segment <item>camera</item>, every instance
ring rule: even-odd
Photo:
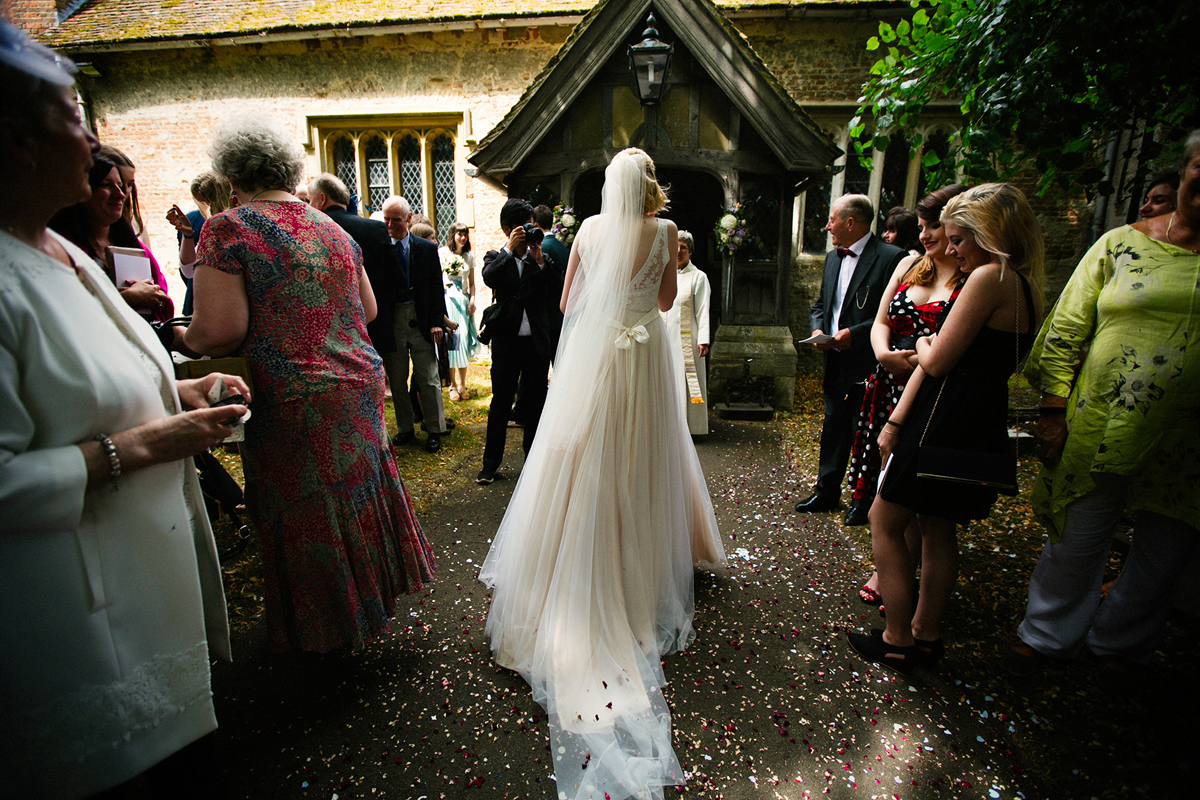
[[[525,232],[525,240],[527,244],[540,246],[544,239],[544,233],[535,223],[527,222],[522,226]]]

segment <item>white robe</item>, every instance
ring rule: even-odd
[[[59,239],[86,276],[86,287],[68,267],[0,232],[0,653],[0,795],[54,798],[84,797],[127,780],[215,728],[208,659],[230,656],[227,622],[217,552],[191,459],[159,464],[121,477],[117,488],[86,492],[87,470],[77,442],[167,416],[179,410],[171,361],[146,322],[130,309],[101,270],[79,249]]]
[[[692,435],[704,435],[708,433],[708,399],[705,361],[698,353],[698,345],[711,345],[709,319],[710,285],[706,275],[690,262],[679,273],[680,280],[677,298],[671,309],[663,315],[667,327],[669,340],[680,355],[679,364],[683,367],[681,320],[681,310],[684,293],[690,290],[692,313],[691,323],[692,339],[692,351],[700,393],[703,403],[692,403],[685,375],[680,385],[686,409],[689,430]],[[685,274],[691,280],[684,280]]]

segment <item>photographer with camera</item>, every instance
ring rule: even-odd
[[[490,251],[484,256],[483,281],[494,291],[495,303],[484,312],[482,338],[490,344],[492,355],[492,394],[482,468],[475,482],[483,486],[492,483],[503,458],[507,426],[518,385],[524,383],[523,403],[527,411],[524,427],[523,450],[529,453],[546,398],[549,367],[553,349],[548,305],[562,294],[562,270],[542,250],[543,233],[533,221],[533,207],[524,200],[508,199],[500,211],[501,228],[509,241],[498,251]]]

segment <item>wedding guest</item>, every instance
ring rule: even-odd
[[[165,322],[174,316],[174,305],[167,292],[167,283],[155,259],[136,236],[131,226],[123,217],[126,193],[119,171],[114,163],[97,154],[89,172],[88,181],[92,191],[87,200],[59,210],[50,221],[50,227],[88,254],[115,283],[116,275],[107,258],[107,247],[114,246],[140,250],[149,260],[151,278],[130,282],[116,288],[131,307],[147,318]]]
[[[230,659],[226,612],[216,549],[191,457],[227,437],[245,406],[207,407],[206,392],[218,377],[247,399],[250,390],[231,374],[176,382],[168,354],[87,253],[46,227],[53,213],[90,197],[89,172],[99,145],[78,115],[70,62],[31,41],[12,25],[0,21],[0,157],[23,190],[0,195],[0,514],[0,559],[6,574],[0,582],[0,773],[5,797],[80,798],[95,795],[148,798],[217,798],[226,796],[210,735],[217,728],[210,685],[210,662]]]
[[[357,245],[333,220],[292,196],[304,163],[303,151],[280,126],[253,117],[221,128],[212,145],[213,171],[228,180],[239,205],[206,221],[195,274],[195,314],[184,339],[188,349],[211,356],[235,354],[247,357],[257,396],[242,447],[247,509],[261,536],[269,646],[276,652],[296,649],[323,652],[362,645],[388,627],[398,596],[417,591],[433,576],[433,555],[414,513],[386,437],[382,364],[368,337],[365,323],[375,316],[375,301]]]
[[[134,163],[124,152],[109,144],[102,144],[100,155],[116,165],[126,192],[125,203],[123,209],[122,217],[130,226],[147,252],[151,252],[149,233],[144,223],[136,186],[136,169]]]
[[[1140,218],[1144,220],[1176,211],[1176,199],[1180,183],[1180,176],[1177,170],[1167,170],[1151,177],[1148,183],[1149,187],[1147,191],[1143,205],[1139,209]]]
[[[854,503],[843,521],[848,527],[868,524],[868,512],[875,496],[881,464],[876,439],[901,395],[906,382],[916,365],[915,343],[918,338],[932,334],[965,278],[955,259],[946,252],[947,238],[939,217],[947,201],[966,190],[965,186],[953,184],[926,195],[917,205],[924,256],[910,256],[901,262],[886,288],[871,331],[871,342],[879,363],[865,384],[864,399],[856,425],[849,480]],[[878,607],[883,602],[878,590],[878,573],[874,572],[858,592],[860,601]],[[921,535],[915,520],[906,530],[905,537],[913,563],[919,563]]]
[[[870,515],[873,549],[880,587],[887,609],[887,630],[869,635],[849,633],[849,644],[866,659],[907,675],[919,663],[937,662],[944,649],[939,625],[957,579],[956,525],[987,517],[998,493],[992,486],[922,475],[917,457],[927,446],[1011,457],[1014,485],[1017,460],[1007,433],[1007,382],[1031,343],[1041,311],[1044,244],[1037,220],[1024,195],[1010,184],[984,184],[948,200],[941,217],[948,243],[946,252],[955,258],[968,280],[935,334],[916,340],[918,364],[877,440],[887,467]],[[915,515],[922,535],[921,586],[914,614],[912,595],[914,568],[904,536]]]
[[[448,276],[458,293],[456,297],[447,285],[447,307],[451,317],[459,324],[460,347],[450,353],[450,364],[452,380],[449,396],[451,400],[465,400],[471,398],[467,383],[467,374],[470,360],[479,347],[478,334],[474,318],[476,310],[475,296],[476,292],[474,262],[468,228],[463,222],[455,222],[449,228],[446,245],[439,253],[444,269],[447,262],[453,262],[453,257],[460,259],[462,264],[457,273]]]
[[[1049,658],[1070,658],[1085,646],[1098,656],[1102,679],[1126,687],[1137,667],[1148,663],[1162,634],[1174,586],[1200,539],[1200,470],[1195,449],[1200,437],[1200,352],[1192,344],[1200,323],[1195,291],[1200,282],[1200,130],[1186,139],[1184,165],[1173,211],[1110,231],[1098,240],[1080,262],[1041,331],[1025,373],[1041,394],[1041,418],[1036,429],[1037,453],[1043,465],[1031,494],[1031,504],[1050,534],[1030,581],[1026,616],[1019,629],[1020,642],[1003,655],[1006,668],[1021,675],[1034,671]],[[1104,570],[1117,522],[1127,511],[1135,516],[1130,552],[1122,572],[1103,603],[1099,602]]]
[[[204,222],[210,216],[230,208],[230,195],[228,183],[208,170],[195,177],[190,185],[190,192],[197,209],[184,215],[178,205],[173,205],[166,217],[177,230],[178,255],[181,275],[186,285],[186,292],[182,312],[186,316],[191,316],[193,305],[192,281],[196,259],[196,248]]]
[[[852,447],[855,421],[862,404],[863,383],[876,364],[870,340],[870,331],[888,279],[905,255],[904,251],[879,239],[869,230],[875,213],[868,197],[861,195],[844,195],[833,202],[826,228],[836,249],[826,255],[821,289],[810,310],[813,347],[824,354],[823,396],[824,406],[818,472],[812,495],[795,506],[797,512],[821,512],[834,510],[840,506],[841,486]]]
[[[423,425],[427,433],[425,451],[436,454],[441,448],[441,439],[447,432],[435,345],[442,340],[446,313],[445,296],[436,246],[422,238],[411,234],[410,227],[415,220],[407,199],[393,195],[383,202],[384,219],[400,266],[393,293],[393,328],[397,350],[382,356],[391,388],[398,431],[392,441],[395,446],[416,444],[414,408],[405,389],[409,383],[409,359],[411,354],[414,383],[420,395],[420,406],[423,410]]]
[[[923,253],[920,242],[918,216],[905,207],[899,206],[889,210],[885,220],[885,232],[881,237],[886,242],[909,252],[910,255],[918,256]]]
[[[694,248],[694,238],[690,232],[681,229],[677,234],[677,296],[670,310],[664,313],[668,337],[675,351],[680,354],[680,363],[684,371],[679,387],[683,397],[689,431],[694,436],[703,436],[708,434],[708,399],[705,360],[710,348],[709,317],[710,286],[707,277],[690,259]]]

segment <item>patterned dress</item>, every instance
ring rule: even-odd
[[[254,396],[242,452],[245,468],[247,509],[261,533],[267,616],[270,646],[276,652],[297,649],[325,652],[348,645],[359,647],[388,625],[398,595],[417,591],[433,574],[433,557],[398,472],[385,428],[383,364],[368,340],[358,289],[361,259],[357,245],[331,219],[299,202],[257,202],[240,206],[208,219],[198,255],[199,264],[244,277],[250,308],[249,331],[238,352],[249,360]]]
[[[1049,527],[1051,540],[1061,540],[1069,504],[1095,487],[1094,474],[1120,475],[1130,486],[1125,510],[1148,510],[1200,529],[1200,295],[1200,255],[1153,239],[1127,225],[1104,234],[1082,259],[1040,332],[1024,373],[1034,388],[1066,398],[1068,435],[1061,458],[1051,467],[1042,467],[1030,497],[1035,514]]]
[[[907,379],[893,377],[880,363],[866,381],[863,401],[856,424],[848,480],[855,501],[873,497],[881,464],[876,442],[879,433],[901,396]],[[961,290],[961,284],[956,287],[949,301],[938,301],[915,306],[908,294],[908,285],[900,284],[888,306],[888,319],[891,330],[890,347],[892,351],[914,349],[917,338],[932,334],[936,330],[938,322]]]

